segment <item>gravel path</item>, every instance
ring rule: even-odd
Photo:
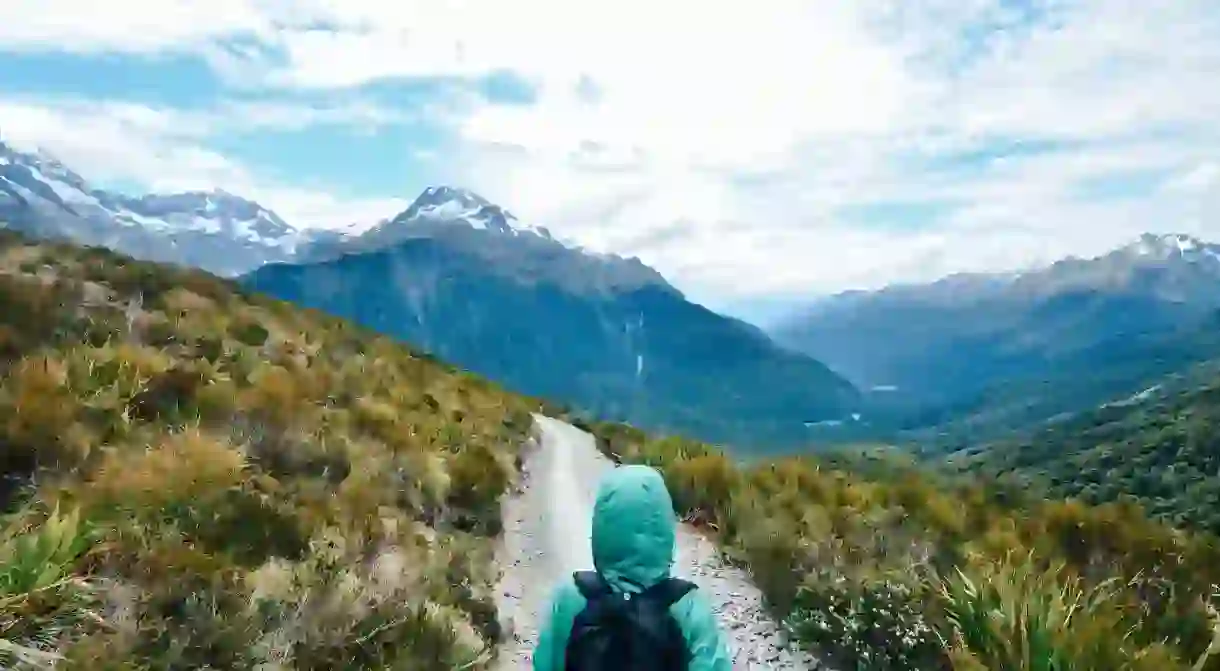
[[[536,415],[536,438],[528,447],[521,490],[504,503],[505,534],[498,559],[504,571],[498,596],[500,609],[511,638],[502,651],[498,671],[527,670],[538,627],[549,605],[548,600],[556,581],[576,570],[592,567],[589,545],[591,513],[598,482],[605,471],[615,466],[597,450],[592,436],[565,423]],[[821,668],[813,657],[785,646],[782,633],[764,612],[761,595],[741,570],[725,565],[713,543],[685,525],[679,527],[674,575],[695,581],[713,604],[733,651],[734,669],[749,670],[774,669],[779,671]]]

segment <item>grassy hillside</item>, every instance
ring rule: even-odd
[[[1216,606],[1220,601],[1220,541],[1209,535],[1189,535],[1151,521],[1130,505],[1087,506],[1077,501],[1039,501],[1008,490],[924,474],[903,460],[887,464],[883,453],[848,455],[834,463],[798,458],[740,466],[706,445],[677,439],[655,440],[622,425],[591,424],[603,451],[620,461],[650,463],[664,472],[679,512],[714,536],[732,559],[748,567],[775,610],[802,642],[836,661],[839,669],[937,671],[1179,671],[1220,669],[1219,646]]]
[[[103,250],[30,243],[0,232],[0,504],[0,668],[40,668],[57,659],[68,669],[483,669],[496,638],[491,537],[499,531],[498,497],[516,476],[516,449],[529,426],[530,402],[335,319],[239,291],[234,285],[205,274],[136,262]]]
[[[1131,496],[1154,517],[1171,524],[1220,534],[1220,376],[1215,365],[1202,368],[1211,374],[1194,386],[1156,393],[1135,402],[1101,408],[1043,428],[1027,436],[953,455],[949,464],[959,470],[1010,482],[1015,486],[1040,489],[1054,496],[1074,496],[1092,504],[1112,501]]]

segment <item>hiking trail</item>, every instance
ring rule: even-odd
[[[497,594],[498,604],[509,637],[501,651],[498,671],[530,670],[530,655],[550,605],[549,600],[558,581],[573,571],[592,568],[590,539],[592,509],[600,477],[615,465],[597,450],[593,436],[559,420],[535,415],[535,437],[527,447],[520,490],[504,502],[504,537],[497,555],[503,574]],[[761,594],[742,570],[725,564],[713,543],[686,525],[678,525],[674,575],[694,581],[714,607],[734,660],[733,668],[750,671],[768,669],[784,671],[822,668],[813,657],[785,644],[784,634],[763,608]]]

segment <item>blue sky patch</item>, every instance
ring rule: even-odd
[[[1169,175],[1168,171],[1161,169],[1135,169],[1094,176],[1074,182],[1071,191],[1078,200],[1087,201],[1140,199],[1153,193]]]
[[[835,212],[841,220],[848,224],[862,226],[875,230],[911,231],[935,227],[943,218],[957,208],[957,204],[946,201],[932,201],[892,201],[855,204],[840,208]]]
[[[225,92],[204,61],[186,56],[160,56],[138,57],[107,55],[85,57],[65,54],[29,53],[0,54],[0,94],[13,94],[33,96],[113,99],[179,107],[200,107],[209,105]]]

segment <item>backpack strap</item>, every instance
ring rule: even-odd
[[[578,571],[572,574],[574,581],[581,595],[588,601],[592,601],[600,597],[608,595],[612,591],[610,587],[598,572],[594,571]]]
[[[641,595],[651,599],[667,610],[689,593],[698,588],[695,583],[675,577],[670,577],[653,585],[644,591]]]
[[[695,583],[675,577],[669,577],[653,585],[641,592],[637,598],[647,598],[667,609],[698,587]],[[573,573],[573,579],[581,595],[588,601],[611,594],[612,590],[610,586],[597,571],[578,571]]]

